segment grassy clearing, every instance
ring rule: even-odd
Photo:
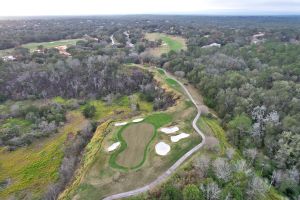
[[[3,124],[1,126],[0,124],[0,129],[3,129],[15,127],[17,126],[18,127],[24,132],[25,132],[29,129],[32,124],[32,122],[28,120],[24,119],[16,118],[10,118],[6,120],[5,120]]]
[[[45,48],[53,48],[59,46],[67,46],[76,45],[76,44],[79,40],[83,40],[81,39],[69,39],[67,40],[61,40],[49,42],[34,43],[30,43],[22,45],[22,47],[30,49],[31,51],[37,49],[37,47],[41,45]]]
[[[133,101],[139,105],[139,111],[143,112],[144,113],[152,112],[153,108],[153,106],[151,102],[147,102],[140,99],[138,94],[134,94],[131,98],[127,96],[124,96],[115,100],[110,104],[108,104],[101,100],[92,100],[86,103],[93,105],[96,109],[96,112],[94,118],[95,120],[99,120],[112,115],[116,113],[127,113],[131,112],[131,101]],[[84,106],[81,106],[80,110],[84,110]],[[130,100],[133,99],[135,100]]]
[[[178,91],[180,91],[182,89],[180,85],[173,79],[169,78],[167,78],[166,81],[167,84],[174,89]]]
[[[179,51],[183,49],[183,50],[187,48],[186,45],[186,40],[183,38],[179,36],[174,36],[168,35],[161,33],[146,33],[145,36],[146,39],[150,41],[153,41],[161,39],[163,42],[163,44],[159,47],[151,49],[148,49],[148,52],[155,56],[159,56],[164,53],[167,53],[172,50],[175,51]]]
[[[153,114],[147,117],[144,121],[145,122],[147,122],[153,125],[156,129],[159,128],[164,125],[171,122],[172,120],[172,116],[166,113],[157,113]]]
[[[178,51],[184,48],[184,43],[183,43],[179,41],[177,40],[179,39],[172,39],[171,37],[167,36],[162,36],[161,38],[163,41],[164,42],[169,46],[171,50]]]
[[[68,133],[76,133],[84,125],[86,121],[80,112],[72,112],[67,115],[68,122],[64,127],[60,129],[58,134],[52,137],[41,140],[27,147],[20,148],[15,151],[10,152],[2,151],[0,153],[0,182],[10,178],[12,183],[5,189],[0,191],[0,199],[4,199],[11,195],[16,195],[19,199],[23,199],[27,195],[38,198],[44,192],[48,185],[57,180],[58,176],[58,172],[63,156],[64,143],[66,140]]]
[[[76,45],[77,42],[83,39],[69,39],[67,40],[61,40],[49,42],[34,43],[30,43],[22,45],[21,46],[25,48],[27,48],[31,51],[32,51],[36,50],[38,46],[42,45],[45,48],[54,48],[60,46],[67,46]],[[13,50],[13,48],[10,49],[0,50],[0,56],[4,56],[11,53]]]
[[[157,70],[161,75],[165,75],[165,74],[164,70],[160,69],[157,69]]]
[[[153,138],[154,134],[154,128],[151,124],[145,123],[140,123],[136,124],[132,124],[128,126],[121,131],[119,133],[119,140],[122,141],[122,146],[120,149],[119,154],[117,154],[115,162],[119,165],[128,168],[135,168],[141,165],[145,159],[146,153],[148,145]]]

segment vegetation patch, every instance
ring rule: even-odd
[[[181,90],[181,86],[173,79],[169,78],[167,78],[166,81],[168,85],[178,91]]]
[[[11,152],[5,151],[0,151],[0,182],[4,181],[9,178],[12,182],[4,190],[0,190],[0,199],[5,198],[12,194],[16,195],[26,189],[26,194],[31,195],[34,197],[39,197],[45,190],[47,186],[57,180],[58,176],[58,172],[63,156],[64,143],[67,139],[68,133],[76,133],[86,121],[79,112],[73,112],[68,115],[68,123],[60,129],[57,135],[43,140],[38,143],[34,143],[28,147],[23,147]]]

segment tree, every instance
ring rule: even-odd
[[[83,110],[83,113],[86,118],[90,118],[94,117],[96,110],[95,106],[93,105],[88,104],[88,105],[85,106]]]
[[[202,199],[204,200],[202,192],[197,186],[193,184],[190,184],[186,186],[183,190],[183,199],[186,200],[202,200]]]
[[[181,190],[179,190],[175,187],[172,185],[168,184],[163,188],[162,193],[160,199],[165,200],[180,200],[182,199],[182,195],[180,191]]]
[[[269,188],[265,181],[260,178],[256,176],[255,176],[249,181],[248,186],[247,191],[246,191],[248,199],[259,199],[265,197],[266,192],[270,189]]]
[[[217,177],[218,178],[226,182],[231,178],[232,172],[231,167],[226,159],[222,158],[218,158],[214,161],[213,162],[213,170],[215,174]]]
[[[229,123],[229,128],[232,135],[233,133],[234,143],[239,147],[240,145],[241,137],[247,133],[251,130],[251,119],[245,114],[244,114],[236,116],[233,120],[232,119]]]
[[[286,132],[286,131],[282,133],[281,137],[278,142],[278,150],[275,156],[275,159],[279,167],[284,168],[294,166],[300,166],[299,159],[300,161],[300,135],[290,132]]]
[[[207,181],[207,183],[201,185],[200,187],[204,194],[206,200],[219,200],[220,198],[221,192],[222,192],[218,185],[212,180],[208,180],[210,181]]]

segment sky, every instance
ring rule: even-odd
[[[1,0],[0,9],[0,16],[32,16],[65,15],[101,15],[146,14],[188,14],[211,15],[291,15],[300,14],[300,0]]]

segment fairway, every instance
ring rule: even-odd
[[[154,134],[154,126],[148,123],[140,123],[138,124],[132,124],[127,127],[122,131],[121,136],[124,140],[125,141],[127,146],[125,150],[120,153],[117,157],[116,162],[120,165],[129,168],[134,167],[138,165],[142,162],[145,155],[146,148],[147,146]]]
[[[155,56],[159,56],[164,53],[167,53],[172,50],[175,51],[185,50],[187,48],[186,45],[186,40],[183,38],[179,36],[173,36],[165,34],[159,33],[146,33],[145,36],[146,39],[150,41],[155,41],[161,39],[162,41],[162,45],[156,48],[148,49],[147,51],[151,54]]]
[[[21,45],[22,47],[27,48],[31,51],[32,51],[36,50],[38,46],[42,45],[45,48],[54,48],[60,46],[68,46],[75,45],[77,41],[81,40],[83,39],[68,39],[66,40],[60,40],[48,42],[34,43],[30,43]],[[13,50],[13,48],[9,49],[0,50],[0,56],[4,56],[10,54]]]

